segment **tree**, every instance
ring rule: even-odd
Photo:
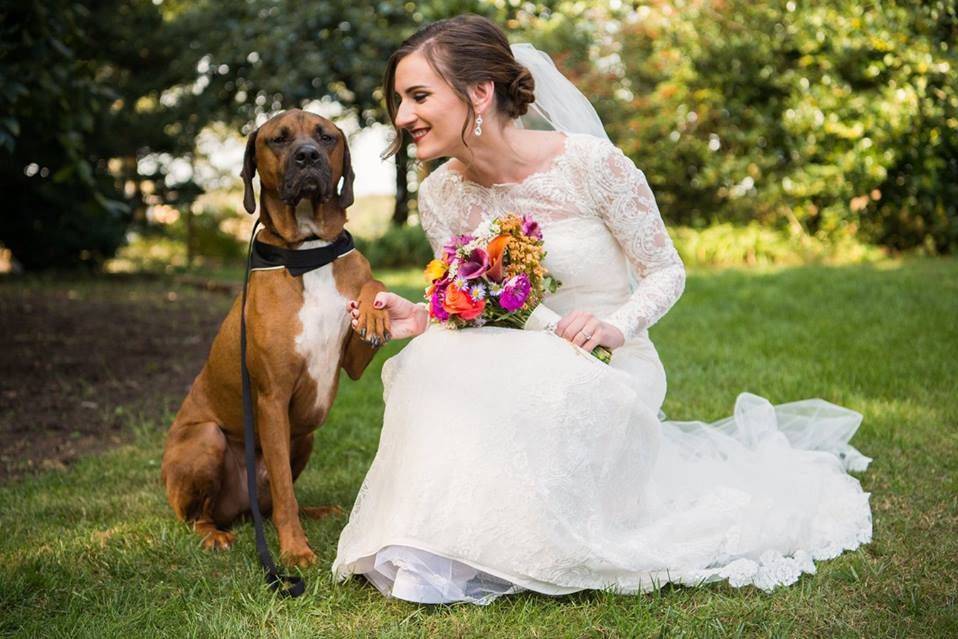
[[[358,117],[361,127],[387,121],[381,86],[386,59],[404,40],[425,23],[467,12],[478,13],[514,27],[532,15],[548,14],[557,2],[524,3],[520,8],[504,2],[501,6],[476,0],[412,3],[400,0],[382,0],[378,2],[333,1],[309,5],[292,0],[258,0],[225,4],[206,1],[195,4],[180,20],[189,37],[183,54],[197,63],[199,96],[184,96],[194,103],[189,110],[209,113],[210,118],[229,122],[248,133],[257,120],[275,111],[302,106],[312,101],[330,97]],[[409,209],[409,181],[413,169],[407,153],[409,140],[397,156],[396,199],[393,221],[399,225],[406,223]]]
[[[924,3],[886,2],[879,6],[840,0],[829,3],[776,2],[757,4],[740,0],[692,0],[677,9],[670,4],[650,4],[622,14],[621,30],[600,55],[615,58],[615,80],[606,85],[618,104],[606,120],[610,133],[648,174],[664,211],[674,220],[697,226],[720,220],[743,222],[755,219],[826,238],[854,234],[897,248],[924,246],[936,252],[954,251],[958,244],[958,87],[953,80],[958,61],[958,4],[953,0]]]
[[[144,210],[144,184],[149,184],[153,197],[181,206],[198,193],[193,183],[168,184],[163,166],[151,175],[140,174],[137,161],[150,152],[164,152],[176,157],[191,150],[199,123],[162,104],[166,88],[182,84],[184,76],[194,72],[177,65],[178,44],[171,25],[176,6],[162,10],[149,0],[120,0],[82,4],[59,0],[44,3],[6,3],[3,7],[3,37],[0,42],[0,157],[0,184],[8,197],[5,223],[0,228],[0,238],[24,266],[32,269],[80,265],[97,266],[121,245],[130,222]]]

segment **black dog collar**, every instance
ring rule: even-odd
[[[250,271],[285,268],[294,276],[298,276],[331,263],[337,259],[350,252],[355,248],[352,236],[347,230],[343,229],[342,234],[328,246],[298,250],[288,249],[253,240]]]

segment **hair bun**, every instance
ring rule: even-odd
[[[516,76],[510,84],[509,89],[510,104],[509,115],[512,118],[517,118],[526,114],[528,110],[528,105],[535,101],[535,96],[534,92],[535,86],[534,80],[528,69],[519,64],[519,70]]]

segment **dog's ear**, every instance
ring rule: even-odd
[[[244,207],[249,214],[253,214],[256,210],[255,197],[252,181],[257,169],[256,158],[256,140],[259,129],[255,129],[248,137],[241,174],[244,182]]]
[[[343,137],[343,143],[344,147],[342,173],[343,185],[338,196],[338,206],[345,209],[352,205],[354,201],[353,186],[355,176],[351,164],[351,160],[347,138],[345,134],[340,131]]]

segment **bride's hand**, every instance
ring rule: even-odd
[[[428,320],[428,313],[425,308],[391,292],[380,292],[375,295],[374,308],[385,310],[389,318],[389,331],[386,339],[400,339],[417,336],[425,331]],[[355,300],[349,300],[346,307],[350,313],[352,328],[356,328],[359,315],[359,303]]]
[[[564,316],[559,322],[556,328],[555,333],[589,352],[600,345],[613,350],[623,345],[625,341],[624,336],[620,330],[612,325],[602,321],[589,312],[575,310]]]

